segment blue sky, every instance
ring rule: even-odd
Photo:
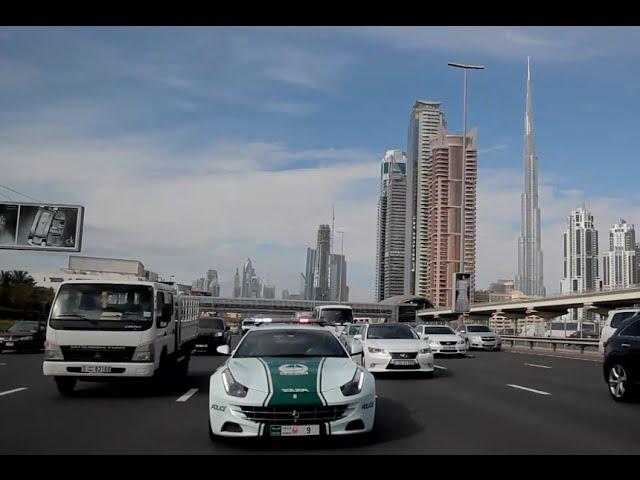
[[[151,269],[176,275],[186,283],[211,267],[220,269],[223,295],[229,293],[234,270],[250,255],[260,276],[269,276],[279,289],[298,290],[298,273],[304,269],[305,246],[315,243],[317,224],[330,221],[332,202],[336,204],[336,224],[344,230],[352,299],[372,299],[378,162],[386,149],[405,148],[408,118],[412,103],[419,98],[443,100],[450,130],[462,130],[462,75],[446,65],[449,60],[484,64],[487,69],[470,76],[469,127],[479,127],[478,281],[481,287],[499,277],[514,278],[521,178],[526,56],[531,54],[537,150],[540,161],[545,282],[550,293],[558,290],[560,241],[565,215],[582,200],[592,209],[601,232],[601,250],[606,247],[606,230],[618,216],[640,223],[637,190],[636,112],[640,111],[639,56],[640,28],[385,27],[381,28],[64,28],[0,28],[0,182],[41,199],[87,205],[84,253],[139,258]],[[26,252],[1,252],[0,267],[26,267],[35,272],[65,267],[67,255]]]

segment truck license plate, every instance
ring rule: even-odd
[[[111,366],[94,365],[90,365],[88,366],[82,366],[81,369],[81,373],[111,373]]]

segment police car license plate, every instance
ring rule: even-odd
[[[270,436],[305,436],[320,435],[320,425],[293,425],[291,426],[270,426]]]

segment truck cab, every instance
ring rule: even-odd
[[[97,380],[108,381],[115,378],[132,377],[136,378],[153,377],[166,378],[169,372],[187,373],[189,360],[198,334],[199,302],[195,299],[179,296],[174,286],[159,282],[130,280],[122,281],[92,280],[77,280],[62,282],[54,300],[47,325],[43,370],[44,376],[53,376],[61,394],[66,395],[72,392],[78,380]]]

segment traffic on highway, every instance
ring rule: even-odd
[[[212,451],[239,452],[275,448],[280,437],[316,437],[323,442],[311,446],[304,438],[277,448],[323,451],[334,447],[343,435],[356,439],[353,448],[369,451],[389,442],[391,450],[410,452],[540,452],[555,446],[561,451],[591,452],[595,446],[580,440],[585,432],[601,428],[603,422],[593,421],[595,412],[624,419],[622,439],[634,424],[640,426],[637,406],[616,404],[636,400],[640,344],[640,316],[637,311],[620,321],[609,321],[603,355],[552,354],[512,349],[503,352],[501,337],[484,324],[464,323],[455,330],[446,325],[359,321],[347,305],[331,306],[288,316],[258,316],[246,319],[236,335],[223,318],[201,313],[199,305],[192,297],[181,295],[169,282],[84,280],[63,282],[56,294],[46,326],[31,322],[15,322],[0,338],[0,401],[6,404],[0,419],[7,435],[0,437],[3,451],[49,452],[66,450],[109,453],[127,448],[142,452],[146,447],[133,435],[114,446],[94,442],[53,446],[36,439],[37,423],[54,427],[59,417],[70,431],[83,432],[86,417],[110,435],[125,423],[148,426],[153,411],[180,416],[182,422],[170,428],[179,430],[184,443],[201,449],[205,423]],[[555,438],[539,446],[512,437],[538,431]],[[638,450],[635,438],[631,442],[607,441],[595,450]],[[21,417],[18,412],[37,404],[43,416]],[[541,408],[558,423],[537,422],[535,412]],[[174,405],[189,404],[178,412],[166,401],[176,394]],[[565,431],[582,434],[561,445],[557,441],[568,437]],[[434,442],[437,435],[457,442]],[[259,437],[265,443],[255,444],[248,437]],[[180,451],[184,445],[175,443],[172,451]],[[15,348],[24,341],[31,349]],[[137,411],[121,416],[123,408]],[[444,428],[443,418],[447,418],[451,428]],[[496,442],[497,431],[505,435]],[[47,335],[37,337],[42,328]]]

